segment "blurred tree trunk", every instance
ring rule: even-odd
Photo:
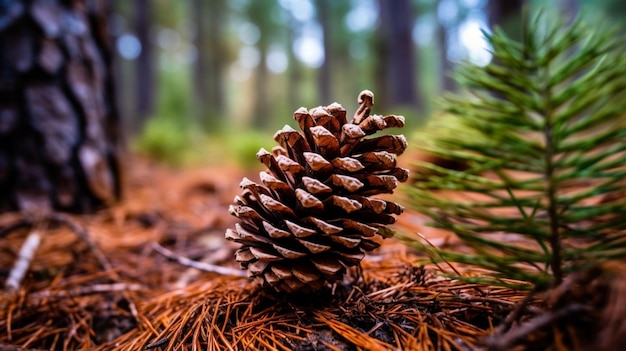
[[[225,66],[224,59],[225,51],[224,36],[225,18],[225,3],[221,0],[206,1],[202,0],[193,0],[192,15],[194,19],[195,31],[195,37],[194,42],[197,54],[194,66],[193,78],[194,88],[194,106],[197,119],[204,128],[211,130],[218,126],[222,122],[225,106],[223,70]]]
[[[271,121],[270,116],[269,102],[270,96],[268,86],[269,73],[266,62],[268,48],[263,42],[258,47],[260,55],[260,59],[255,73],[254,82],[254,87],[255,95],[253,117],[252,124],[254,129],[261,130],[268,130]]]
[[[193,66],[192,78],[193,88],[193,113],[195,120],[199,125],[203,125],[203,118],[205,114],[205,101],[208,91],[206,82],[207,60],[206,54],[207,50],[205,42],[206,33],[205,18],[205,0],[192,0],[191,15],[193,19],[194,44],[196,48],[197,56]]]
[[[522,9],[525,2],[524,0],[488,0],[487,7],[488,20],[490,28],[500,27],[512,38],[516,40],[521,40]]]
[[[214,0],[206,2],[209,6],[208,21],[208,42],[209,54],[208,75],[207,80],[209,84],[208,96],[209,116],[212,122],[218,122],[222,121],[225,107],[225,92],[223,74],[225,67],[226,45],[224,41],[226,37],[225,32],[226,23],[225,2],[222,0]]]
[[[315,4],[317,12],[317,18],[323,32],[324,61],[319,69],[318,86],[318,94],[319,102],[325,104],[335,101],[345,101],[346,98],[351,100],[359,91],[368,88],[360,85],[354,74],[362,74],[351,60],[349,50],[350,43],[354,38],[344,23],[347,15],[353,6],[349,0],[316,0]]]
[[[120,122],[115,101],[111,69],[112,54],[107,22],[106,1],[85,1],[35,0],[31,1],[5,0],[0,3],[0,195],[0,211],[14,210],[43,211],[55,209],[81,212],[90,211],[119,198],[121,192],[120,159],[121,147]]]
[[[294,46],[294,42],[296,35],[295,28],[297,28],[297,23],[290,11],[286,11],[289,19],[289,25],[287,33],[287,43],[288,65],[287,80],[288,78],[287,89],[287,100],[290,107],[300,106],[302,103],[300,96],[300,82],[302,78],[302,67],[295,54]]]
[[[326,0],[319,0],[315,1],[318,14],[318,20],[322,28],[323,36],[324,61],[319,70],[318,87],[318,96],[320,103],[327,104],[331,102],[332,93],[331,88],[332,57],[332,31],[330,2]]]
[[[154,59],[153,50],[150,38],[150,32],[152,25],[152,0],[136,0],[134,9],[135,29],[137,37],[141,45],[141,51],[136,61],[136,108],[131,133],[135,134],[139,132],[147,119],[154,111],[154,93],[156,89],[154,75]]]
[[[269,71],[266,62],[267,55],[271,44],[276,37],[278,32],[281,32],[284,28],[273,18],[273,14],[280,12],[281,8],[277,1],[273,0],[265,1],[250,1],[248,4],[246,14],[251,23],[258,27],[260,34],[259,40],[256,44],[259,54],[259,60],[254,77],[254,89],[252,119],[252,124],[255,129],[260,130],[265,130],[269,128],[271,124],[271,114],[270,108],[275,107],[270,100],[271,95],[270,90]]]
[[[440,93],[448,91],[454,91],[456,87],[456,84],[452,76],[454,68],[452,63],[448,58],[448,39],[447,35],[449,28],[437,17],[436,21],[437,25],[436,29],[437,45],[439,53],[439,70],[438,74],[439,78],[439,87]],[[439,7],[441,0],[437,0],[435,10]],[[437,13],[437,10],[434,11]]]
[[[579,7],[578,0],[560,0],[560,5],[563,10],[564,15],[571,21],[574,20],[578,13]]]
[[[415,15],[412,9],[410,0],[397,0],[391,1],[379,0],[381,33],[382,37],[379,40],[379,53],[381,62],[380,66],[382,87],[375,90],[381,91],[382,102],[386,107],[403,106],[422,109],[422,95],[417,87],[416,76],[417,59],[415,53],[415,46],[412,39],[412,32]]]

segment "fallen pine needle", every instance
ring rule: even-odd
[[[64,225],[71,231],[81,240],[85,242],[101,266],[106,271],[118,280],[119,276],[107,258],[87,231],[69,216],[61,213],[49,213],[47,214],[37,214],[34,219],[29,215],[23,214],[21,219],[6,228],[0,230],[0,237],[5,235],[12,231],[25,227],[38,228],[44,224],[55,223]],[[39,233],[34,229],[25,242],[20,252],[18,259],[11,274],[15,274],[14,280],[10,281],[11,277],[7,278],[6,290],[17,289],[29,267],[35,252],[41,239]],[[130,312],[136,320],[139,320],[137,308],[134,302],[126,295],[127,291],[122,289],[122,292],[128,301]],[[37,239],[31,239],[32,233],[37,233]],[[25,256],[27,259],[20,259]],[[20,270],[23,270],[19,277]],[[21,261],[27,264],[22,263],[18,264]],[[28,254],[32,255],[29,258]]]
[[[174,260],[183,265],[198,269],[207,272],[218,273],[216,274],[242,277],[247,277],[247,273],[242,270],[210,264],[192,260],[183,256],[176,254],[169,250],[154,242],[152,246],[154,250],[166,257],[170,259]]]

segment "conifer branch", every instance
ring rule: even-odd
[[[540,289],[559,284],[567,274],[604,261],[626,257],[626,203],[621,200],[626,194],[626,101],[626,55],[623,51],[626,40],[600,25],[590,26],[580,19],[569,24],[559,21],[548,24],[546,18],[539,15],[526,21],[522,42],[513,41],[500,30],[485,35],[493,48],[493,61],[485,68],[465,63],[458,71],[459,85],[467,87],[467,94],[446,96],[443,107],[446,113],[420,133],[414,143],[424,151],[443,162],[417,161],[414,174],[415,186],[408,189],[413,207],[430,218],[433,225],[454,232],[474,252],[469,254],[433,249],[415,237],[406,241],[432,253],[434,262],[453,261],[479,266],[492,272],[481,279],[500,285],[536,286]],[[446,164],[463,165],[457,169],[447,168]]]

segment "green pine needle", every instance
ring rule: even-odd
[[[568,24],[538,15],[526,22],[521,43],[512,40],[499,30],[486,36],[493,48],[494,61],[485,67],[465,63],[459,70],[459,82],[467,91],[463,94],[446,96],[444,103],[445,115],[435,120],[416,138],[422,150],[442,159],[461,160],[467,164],[467,170],[453,170],[427,162],[418,162],[414,186],[407,189],[413,207],[430,218],[433,225],[456,233],[462,242],[474,251],[471,255],[433,248],[414,237],[404,237],[406,241],[430,253],[432,260],[464,263],[484,268],[487,273],[473,280],[500,285],[545,288],[559,283],[568,274],[605,260],[626,258],[626,46],[626,42],[616,32],[578,20]]]

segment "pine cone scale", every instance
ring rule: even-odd
[[[320,200],[310,193],[302,189],[296,189],[296,196],[300,205],[301,206],[306,209],[309,209],[316,212],[320,212],[324,210],[324,205]]]
[[[332,188],[326,185],[320,181],[316,179],[308,177],[303,177],[302,180],[303,185],[307,191],[308,191],[312,194],[316,194],[314,195],[321,194],[327,194],[332,193]]]
[[[332,235],[337,234],[345,230],[341,227],[333,225],[318,218],[312,217],[308,217],[304,219],[304,220],[309,223],[313,224],[324,233],[328,235]]]
[[[296,237],[301,238],[303,238],[317,234],[316,230],[301,226],[293,222],[289,221],[286,220],[285,223],[291,233],[293,233]]]
[[[355,237],[351,237],[343,235],[333,235],[330,239],[346,248],[351,249],[357,247],[361,242],[361,238]]]
[[[276,250],[283,258],[288,259],[296,259],[307,256],[307,253],[303,251],[298,251],[287,248],[284,247],[277,244],[272,245]]]
[[[262,224],[265,231],[271,238],[276,239],[291,237],[292,235],[291,233],[284,230],[279,229],[273,226],[269,223],[265,221],[264,220]]]
[[[301,239],[297,239],[310,253],[314,254],[318,254],[327,251],[331,249],[331,246],[313,242]]]
[[[250,251],[255,258],[261,261],[267,261],[269,262],[282,260],[285,257],[278,256],[274,254],[268,253],[268,252],[257,247],[250,247]]]

